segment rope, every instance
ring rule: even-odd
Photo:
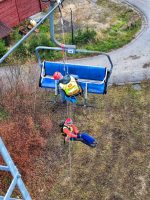
[[[63,17],[60,7],[59,6],[60,16],[62,29],[63,43],[61,47],[62,47],[63,60],[64,66],[65,75],[68,74],[68,67],[66,67],[67,56],[64,45],[65,43],[65,35]],[[72,192],[72,157],[71,153],[72,145],[70,140],[69,142],[69,156],[68,154],[69,162],[69,169],[70,185],[70,189]],[[72,104],[67,101],[67,118],[72,117]],[[71,191],[71,199],[73,199],[73,195]]]
[[[71,192],[72,190],[72,157],[71,153],[72,145],[71,141],[69,141],[69,156],[68,154],[69,160],[69,170],[70,184],[70,190]],[[71,117],[72,115],[72,104],[68,102],[67,103],[67,117]],[[72,194],[73,196],[72,192],[71,193],[71,199],[73,199],[73,197]]]
[[[68,67],[66,68],[67,55],[65,49],[65,45],[64,44],[66,43],[65,38],[64,23],[62,12],[59,6],[60,18],[62,31],[62,35],[63,43],[65,43],[61,45],[62,50],[63,58],[64,67],[65,75],[68,74]]]
[[[71,152],[72,144],[70,140],[69,142],[69,169],[70,183],[70,188],[72,192],[72,157]],[[71,192],[71,194],[72,194],[72,193]]]

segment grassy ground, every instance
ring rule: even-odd
[[[54,200],[58,199],[63,200],[89,200],[93,199],[100,200],[134,200],[138,199],[143,200],[148,200],[150,195],[150,146],[149,123],[150,93],[149,82],[141,84],[141,90],[136,92],[131,85],[121,86],[119,87],[115,86],[108,88],[108,94],[104,96],[95,95],[95,101],[93,94],[90,98],[90,101],[96,104],[98,108],[82,108],[78,107],[69,111],[70,115],[74,120],[80,131],[86,131],[96,138],[98,143],[97,148],[93,149],[80,143],[73,143],[64,145],[58,124],[63,119],[67,117],[66,107],[59,106],[53,110],[50,104],[44,100],[48,94],[43,91],[39,90],[29,93],[29,88],[17,89],[17,93],[11,91],[1,98],[1,115],[0,128],[1,136],[5,142],[10,153],[20,171],[33,199]],[[10,177],[6,178],[5,174],[0,173],[1,184],[0,195],[6,191],[7,185],[10,181]]]
[[[131,9],[126,7],[121,4],[117,4],[112,1],[108,0],[106,1],[98,1],[98,5],[106,9],[105,15],[103,16],[106,21],[105,23],[109,25],[107,29],[102,29],[97,35],[97,39],[95,43],[93,41],[92,45],[88,44],[86,46],[87,49],[95,49],[101,51],[107,52],[113,49],[116,49],[121,47],[128,43],[134,38],[136,33],[140,30],[141,26],[141,18],[136,12]]]
[[[93,50],[93,49],[101,51],[105,51],[107,52],[111,50],[111,49],[115,49],[120,47],[130,42],[135,36],[135,35],[139,30],[141,26],[141,18],[138,14],[138,13],[123,4],[121,4],[112,0],[104,0],[106,1],[97,0],[97,10],[99,9],[102,11],[98,11],[92,9],[92,5],[90,12],[88,12],[89,10],[87,5],[83,2],[80,7],[73,12],[74,19],[74,24],[79,27],[81,27],[81,30],[78,34],[78,31],[74,31],[74,41],[79,47]],[[92,30],[96,31],[96,35],[86,32],[87,27]],[[88,14],[90,15],[83,13],[82,15],[82,7],[84,7],[84,12],[90,13]],[[92,11],[95,18],[91,15]],[[67,20],[69,17],[65,16]],[[96,5],[92,4],[94,8],[95,5],[96,6]],[[88,21],[85,21],[85,17],[86,19]],[[76,13],[78,13],[77,17]],[[80,20],[76,19],[80,18]],[[96,11],[96,16],[95,14]]]
[[[149,114],[150,103],[149,105],[150,91],[148,84],[142,84],[142,91],[135,91],[131,86],[117,87],[112,87],[109,91],[109,95],[101,97],[97,101],[101,109],[76,109],[74,118],[80,130],[86,130],[94,136],[97,140],[98,144],[96,149],[92,149],[79,143],[73,143],[71,149],[71,181],[70,176],[69,162],[67,165],[61,173],[59,178],[52,191],[50,191],[48,199],[64,199],[62,200],[71,199],[95,199],[124,200],[143,199],[148,200],[150,193],[149,187],[150,169],[150,161],[149,122],[150,117]],[[66,162],[70,161],[66,156]]]

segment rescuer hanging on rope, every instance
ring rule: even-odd
[[[61,130],[62,134],[64,137],[64,141],[80,141],[85,144],[91,147],[96,147],[96,143],[97,144],[94,138],[88,134],[86,133],[80,133],[79,131],[73,122],[71,118],[67,118],[64,122],[60,123]]]
[[[61,97],[62,104],[63,103],[67,102],[65,101],[67,100],[73,103],[76,103],[77,101],[76,97],[77,95],[81,95],[83,91],[82,90],[81,86],[79,85],[77,81],[77,77],[72,76],[68,74],[64,76],[59,72],[55,72],[53,76],[54,80],[58,80],[58,87]]]

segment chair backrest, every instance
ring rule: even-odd
[[[103,81],[104,78],[106,74],[106,69],[105,67],[95,66],[82,65],[72,64],[66,64],[62,63],[54,62],[45,61],[44,64],[45,71],[45,75],[48,75],[53,76],[53,74],[57,71],[61,72],[63,76],[64,74],[65,76],[65,70],[67,70],[69,74],[78,75],[79,79],[86,79],[99,81]]]

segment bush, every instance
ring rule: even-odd
[[[28,50],[30,54],[34,54],[35,56],[35,48],[38,46],[45,46],[54,47],[54,44],[46,34],[42,33],[40,33],[40,34],[32,36],[29,41]],[[55,52],[52,50],[42,50],[40,51],[41,59],[53,59],[51,60],[57,59],[62,57],[62,53],[61,52],[57,53],[59,52]]]
[[[10,36],[11,41],[14,42],[18,42],[21,38],[22,37],[19,33],[19,31],[16,27],[16,29],[14,29]]]
[[[26,63],[26,59],[28,55],[28,52],[25,40],[24,42],[19,45],[12,54],[12,55],[9,56],[7,60],[7,61],[12,63],[12,62],[16,63],[16,60],[18,63],[18,61],[22,63],[22,65],[25,61]],[[10,45],[13,46],[14,46],[14,44],[18,42],[22,37],[19,33],[19,32],[18,28],[15,28],[11,34],[10,37]]]
[[[14,53],[15,57],[23,62],[25,62],[25,61],[27,57],[28,53],[26,45],[22,43],[23,44],[20,44]]]
[[[40,35],[39,33],[39,41],[40,45],[45,46],[50,46],[50,37],[48,37],[45,33],[41,33]]]
[[[82,31],[80,28],[77,32],[77,33],[74,38],[74,43],[77,44],[86,44],[90,42],[94,42],[96,39],[96,32],[93,30],[88,29],[90,28],[85,28],[87,29]]]
[[[32,55],[35,51],[35,49],[38,45],[39,47],[39,40],[37,35],[35,35],[31,37],[29,43],[28,48],[28,50]]]
[[[34,35],[30,38],[28,47],[28,51],[32,54],[33,53],[35,53],[35,48],[38,46],[50,46],[50,38],[48,38],[46,34],[42,33],[41,33],[37,35]]]
[[[50,28],[49,25],[49,20],[47,19],[44,23],[40,25],[39,29],[41,33],[48,33]]]
[[[1,57],[6,53],[7,49],[5,45],[5,42],[2,40],[0,40],[0,57]]]
[[[62,57],[62,53],[61,52],[57,52],[53,50],[41,50],[41,53],[40,54],[42,59],[46,59],[47,60],[51,59],[52,60]],[[54,47],[54,43],[52,41],[51,42],[49,38],[49,40],[46,44],[45,42],[45,46],[44,44],[45,41],[46,43],[46,39],[44,42],[43,40],[41,37],[42,43],[45,47],[46,46],[53,47]]]

